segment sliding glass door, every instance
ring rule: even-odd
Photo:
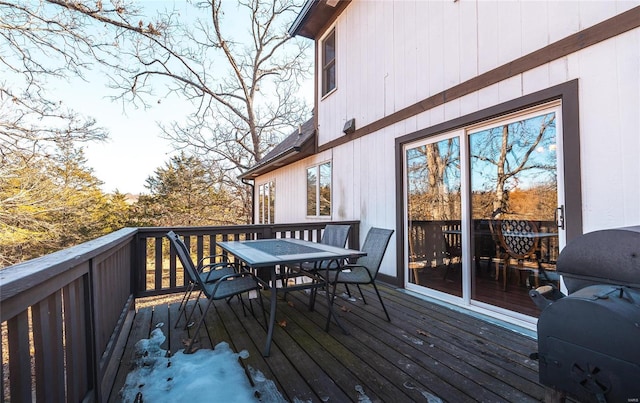
[[[433,140],[406,149],[407,210],[408,264],[409,271],[408,276],[410,283],[422,286],[458,297],[462,297],[462,274],[461,216],[462,212],[461,193],[460,137],[451,136]]]
[[[563,216],[562,177],[559,167],[561,142],[559,133],[560,107],[557,103],[431,137],[405,146],[405,198],[407,267],[406,271],[407,287],[465,304],[476,305],[490,309],[536,317],[539,313],[528,296],[528,289],[546,284],[559,285],[554,265],[564,236],[558,228]]]

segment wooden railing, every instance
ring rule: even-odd
[[[425,257],[446,256],[446,247],[458,248],[462,243],[461,220],[412,220],[409,227],[410,256]],[[475,238],[473,248],[476,254],[482,256],[494,256],[496,249],[495,242],[489,228],[489,220],[473,220]],[[558,256],[558,237],[548,237],[542,239],[540,243],[540,257],[543,262],[555,264]],[[540,232],[557,232],[555,221],[539,221],[534,221]]]
[[[133,321],[136,298],[178,292],[184,289],[183,272],[163,236],[171,229],[183,236],[192,250],[195,259],[217,252],[215,242],[223,240],[291,237],[318,241],[326,222],[315,223],[210,227],[153,228],[126,228],[92,241],[39,258],[0,270],[0,316],[2,328],[2,384],[1,401],[107,401],[114,381],[120,357]],[[352,226],[348,243],[353,248],[359,248],[359,222],[342,222]]]

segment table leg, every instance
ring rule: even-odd
[[[328,313],[327,320],[325,328],[325,332],[329,330],[330,321],[332,316],[337,324],[346,336],[350,333],[343,327],[339,320],[337,315],[333,311],[333,301],[335,298],[335,294],[337,286],[334,286],[332,291],[330,291],[329,280],[328,282],[329,276],[329,269],[328,266],[325,270],[325,286],[327,298],[327,302],[329,311]]]
[[[262,356],[268,357],[270,354],[270,350],[271,344],[275,323],[276,314],[277,294],[276,279],[277,279],[275,267],[271,268],[271,283],[270,312],[268,330],[266,342],[264,351]]]

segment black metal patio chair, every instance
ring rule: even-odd
[[[195,287],[199,288],[199,292],[194,305],[190,312],[186,317],[185,329],[190,326],[192,317],[199,303],[201,295],[204,294],[208,300],[207,304],[188,344],[185,349],[185,353],[190,353],[199,332],[205,320],[207,312],[214,300],[227,299],[227,303],[234,296],[238,296],[242,305],[243,313],[246,315],[244,303],[241,294],[256,290],[266,325],[266,319],[264,312],[264,308],[261,296],[261,288],[260,283],[254,274],[247,271],[236,270],[235,266],[229,264],[226,269],[232,269],[230,273],[219,276],[216,281],[210,277],[214,275],[218,276],[224,269],[220,268],[206,272],[199,273],[191,258],[187,247],[180,237],[171,230],[166,235],[175,249],[178,257]],[[184,308],[186,315],[186,304]]]
[[[347,288],[349,284],[356,285],[365,304],[366,300],[359,285],[372,285],[379,299],[385,314],[389,322],[390,318],[377,287],[375,283],[376,278],[390,239],[394,231],[390,230],[372,227],[368,232],[361,250],[367,253],[367,255],[359,258],[356,263],[343,265],[336,269],[328,271],[327,283],[332,286],[328,303],[333,304],[336,296],[336,289],[338,284],[344,284]],[[326,329],[328,331],[330,322],[332,309],[330,309],[327,316]],[[323,276],[326,272],[318,271],[319,275]]]
[[[229,261],[226,255],[219,254],[217,255],[212,255],[201,258],[195,268],[201,281],[205,283],[212,283],[217,281],[224,276],[238,272],[237,271],[235,264]],[[185,310],[192,293],[197,286],[196,282],[191,279],[191,276],[187,275],[187,288],[183,296],[178,309],[179,315],[174,327],[177,328],[180,318],[185,314]],[[186,250],[191,266],[194,266],[186,245],[182,240],[178,238]],[[177,235],[171,231],[171,237],[167,235],[173,246],[177,249],[173,242],[172,237]]]
[[[309,276],[307,277],[316,278],[318,270],[324,270],[327,268],[337,268],[340,262],[332,261],[306,262],[296,266],[286,268],[283,278],[283,287],[286,287],[288,279],[292,277]],[[327,245],[339,247],[345,247],[347,242],[348,237],[351,226],[344,224],[327,224],[322,234],[320,243]],[[310,307],[312,310],[313,304],[314,292],[312,292],[312,299],[310,303]]]

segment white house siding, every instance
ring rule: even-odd
[[[401,136],[578,78],[581,160],[583,232],[640,223],[640,29],[636,29],[434,108],[343,145],[323,154],[275,171],[277,191],[276,218],[278,222],[305,221],[305,166],[331,157],[333,164],[333,220],[361,219],[361,235],[372,225],[396,229],[396,197],[394,139]],[[336,20],[337,86],[336,91],[318,101],[319,146],[340,137],[345,120],[355,117],[357,129],[433,95],[639,5],[640,1],[562,1],[498,2],[461,0],[457,1],[362,1],[354,0]],[[395,243],[392,239],[381,272],[392,276],[396,274]]]
[[[331,160],[332,151],[327,151],[315,155],[259,177],[255,179],[256,189],[258,185],[272,180],[275,181],[276,192],[275,203],[275,223],[293,223],[306,221],[306,171],[307,167]],[[258,212],[258,198],[254,198],[254,211]],[[328,219],[319,219],[319,221]]]
[[[357,128],[371,123],[414,103],[541,48],[638,5],[639,1],[497,1],[396,1],[354,0],[335,22],[337,54],[336,58],[337,90],[320,101],[318,106],[320,145],[342,136],[342,127],[347,119],[356,118]],[[321,76],[320,63],[316,75]]]
[[[590,48],[570,58],[570,74],[580,76],[580,114],[583,206],[584,228],[586,232],[609,227],[640,224],[640,30],[636,30]]]

